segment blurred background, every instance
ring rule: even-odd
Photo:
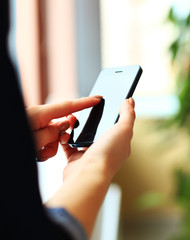
[[[149,0],[42,0],[11,0],[11,29],[9,37],[9,45],[12,57],[19,74],[20,83],[26,106],[70,99],[88,95],[99,73],[102,68],[137,64],[141,65],[144,71],[134,96],[136,103],[136,121],[132,146],[132,154],[125,164],[112,181],[120,188],[121,194],[117,239],[146,240],[190,239],[190,122],[190,0],[167,0],[163,1]],[[54,178],[58,171],[57,166],[63,162],[49,160],[49,170],[47,165],[39,165],[41,191],[45,200],[53,192],[58,181]]]

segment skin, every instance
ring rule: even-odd
[[[69,136],[65,131],[68,127],[72,128],[76,120],[72,113],[91,106],[98,104],[101,98],[100,96],[84,98],[78,100],[66,102],[60,104],[46,105],[36,107],[28,109],[28,113],[36,142],[38,154],[40,160],[45,160],[56,154],[58,143],[60,141],[68,161],[67,165],[63,171],[63,183],[60,189],[49,200],[46,204],[49,207],[63,207],[69,211],[84,227],[88,236],[91,235],[97,214],[106,194],[113,177],[120,168],[124,162],[130,155],[130,145],[133,133],[133,128],[135,117],[134,108],[135,104],[133,99],[125,100],[121,106],[120,111],[120,117],[118,122],[98,139],[92,146],[87,149],[80,150],[71,148],[67,143]],[[55,124],[50,121],[55,118],[63,117],[67,115],[66,119]]]
[[[27,108],[27,112],[29,120],[35,141],[36,145],[37,155],[38,161],[44,161],[54,156],[57,152],[60,135],[62,135],[61,141],[65,144],[68,140],[70,136],[64,132],[69,128],[75,124],[76,118],[71,114],[73,113],[92,106],[98,104],[102,97],[100,96],[93,96],[91,97],[78,99],[78,100],[69,101],[65,101],[60,103],[43,105],[38,105],[31,107]],[[64,118],[55,122],[51,120],[58,119],[65,117]]]

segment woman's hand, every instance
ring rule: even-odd
[[[112,178],[130,154],[130,146],[133,130],[133,126],[135,118],[134,105],[132,97],[131,99],[124,101],[120,109],[120,117],[118,122],[86,150],[80,151],[75,148],[71,148],[67,143],[64,143],[63,135],[60,137],[60,141],[65,144],[62,144],[64,150],[68,159],[68,163],[63,172],[63,183],[61,187],[49,200],[46,204],[50,207],[64,207],[75,217],[77,218],[84,227],[89,237],[92,231],[97,214],[104,199]]]
[[[112,178],[122,165],[129,156],[131,151],[131,141],[133,134],[133,129],[135,118],[135,112],[134,110],[135,104],[134,100],[131,98],[123,102],[120,109],[120,116],[118,122],[110,129],[94,144],[92,146],[85,154],[84,156],[86,160],[91,162],[94,161],[99,161],[99,163],[104,165],[104,170],[108,177]]]
[[[62,146],[68,160],[68,164],[64,170],[63,179],[64,179],[70,174],[75,171],[75,168],[79,168],[82,163],[86,163],[93,162],[97,164],[104,165],[106,173],[107,173],[111,179],[121,166],[126,158],[127,159],[130,154],[130,145],[133,133],[133,127],[135,118],[135,114],[134,110],[135,104],[134,100],[131,98],[124,101],[120,109],[120,117],[118,122],[110,129],[105,133],[93,144],[87,149],[79,150],[76,148],[72,148],[66,143],[65,138],[66,133],[59,137],[62,144]]]
[[[73,126],[76,119],[72,114],[73,113],[81,110],[95,105],[99,103],[101,96],[91,96],[93,97],[82,98],[77,100],[67,101],[60,103],[55,104],[39,105],[32,107],[28,108],[27,111],[30,124],[31,122],[31,127],[36,145],[37,155],[38,161],[43,161],[54,156],[57,152],[60,135],[62,135],[62,142],[68,142],[69,136],[65,131],[71,126]],[[68,116],[68,117],[58,121],[54,122],[52,120],[65,117]]]

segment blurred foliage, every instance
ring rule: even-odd
[[[181,209],[183,214],[181,231],[180,232],[178,236],[172,238],[172,240],[186,240],[190,239],[190,176],[189,171],[181,170],[183,169],[177,169],[175,173],[176,186],[175,199],[176,203],[180,206]]]
[[[151,191],[149,192],[148,192],[144,194],[143,194],[137,199],[136,203],[139,210],[144,211],[142,210],[147,210],[161,206],[166,202],[165,196],[161,193],[156,191]]]
[[[170,119],[161,124],[162,127],[172,127],[177,126],[178,129],[185,129],[190,141],[190,9],[186,16],[178,16],[175,11],[175,7],[173,5],[169,11],[167,18],[167,22],[171,24],[174,30],[175,36],[169,47],[169,52],[170,52],[172,68],[176,77],[176,92],[179,102],[179,109],[177,113]],[[190,162],[187,162],[188,167],[184,169],[176,169],[174,173],[175,183],[175,187],[174,200],[179,207],[182,211],[182,224],[181,231],[178,236],[173,237],[172,239],[179,240],[190,240],[190,169]],[[158,207],[165,204],[167,201],[161,193],[157,192],[149,192],[144,194],[138,199],[137,204],[138,208],[140,207],[141,210],[152,209],[150,208]]]
[[[173,117],[173,122],[180,127],[185,127],[190,135],[190,11],[186,16],[182,17],[175,14],[175,8],[171,7],[169,11],[168,17],[168,21],[172,24],[176,34],[176,36],[169,47],[169,50],[171,54],[171,62],[173,66],[173,70],[175,71],[176,75],[176,87],[179,103],[180,105],[178,113]]]
[[[168,17],[168,21],[172,24],[176,33],[176,37],[175,38],[169,47],[169,50],[171,54],[171,62],[174,70],[176,74],[176,87],[179,103],[180,104],[179,109],[177,113],[173,118],[171,122],[178,126],[178,127],[186,129],[190,140],[190,10],[186,16],[178,16],[175,12],[175,7],[171,7],[169,11]],[[190,239],[190,171],[187,169],[179,169],[175,171],[175,193],[174,200],[182,210],[183,215],[182,222],[182,228],[180,234],[172,239],[179,240],[185,240]]]

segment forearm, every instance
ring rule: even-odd
[[[48,206],[53,207],[63,207],[67,209],[75,218],[79,220],[84,227],[88,235],[90,235],[92,231],[97,214],[103,201],[109,186],[111,179],[105,168],[102,163],[104,161],[93,162],[95,161],[91,161],[85,162],[85,160],[83,165],[79,167],[78,171],[77,171],[66,179],[61,188],[57,192],[47,203]]]
[[[85,153],[74,149],[70,148],[68,144],[63,144],[63,148],[68,160],[68,164],[64,170],[63,185],[55,195],[47,204],[51,207],[62,207],[67,209],[75,218],[79,220],[86,230],[87,234],[90,235],[92,231],[97,214],[104,199],[112,178],[122,165],[123,163],[128,157],[130,153],[130,144],[132,136],[135,116],[134,107],[134,102],[131,98],[131,101],[127,100],[122,104],[120,111],[120,116],[119,121],[93,144],[88,149]]]

